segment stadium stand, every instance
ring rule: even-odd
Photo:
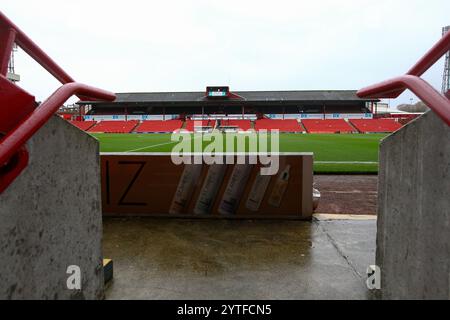
[[[236,127],[243,131],[247,131],[247,130],[251,129],[251,121],[249,120],[240,120],[230,119],[228,120],[221,120],[221,127]]]
[[[216,123],[216,121],[214,120],[186,120],[186,124],[185,129],[186,130],[190,132],[194,132],[194,126],[209,127],[214,128]]]
[[[176,130],[181,128],[183,123],[181,120],[165,120],[167,121],[159,120],[150,120],[148,121],[144,121],[140,124],[138,125],[134,131],[134,132],[143,133],[147,133],[168,132],[172,132]]]
[[[266,130],[277,129],[281,132],[303,132],[303,131],[300,125],[297,120],[293,119],[286,120],[272,119],[259,119],[261,120],[256,120],[255,124],[255,128],[257,131],[260,130]]]
[[[87,131],[97,123],[96,121],[69,121],[71,124],[75,126],[84,131]]]
[[[86,113],[89,115],[124,115],[125,113],[125,108],[116,107],[114,108],[103,107],[103,108],[92,109]]]
[[[131,120],[129,121],[102,121],[98,123],[94,126],[87,130],[88,132],[107,133],[128,133],[132,132],[139,122],[136,120]]]
[[[351,127],[344,119],[317,119],[319,120],[313,119],[306,119],[301,121],[303,125],[308,133],[350,133],[357,131]]]
[[[362,133],[376,133],[393,132],[401,128],[402,124],[392,119],[372,119],[368,120],[360,119],[351,119],[350,121],[352,125]]]

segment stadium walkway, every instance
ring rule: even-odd
[[[161,219],[128,219],[104,218],[104,256],[114,260],[114,280],[109,286],[106,293],[107,299],[368,299],[372,297],[365,285],[367,265],[374,264],[376,225],[375,217],[356,216],[347,220],[344,216],[328,215],[318,215],[312,222],[290,221],[249,221]]]

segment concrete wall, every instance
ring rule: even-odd
[[[29,142],[30,165],[0,197],[0,299],[94,299],[103,297],[103,277],[101,248],[102,226],[100,204],[100,178],[98,142],[94,139],[55,115]],[[81,269],[82,290],[68,290],[66,284],[68,276],[66,270],[69,265],[78,265]]]
[[[376,262],[381,269],[381,295],[383,299],[431,299],[450,299],[450,289],[450,128],[432,112],[428,112],[392,135],[383,140],[380,150],[379,198]]]

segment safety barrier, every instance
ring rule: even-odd
[[[0,193],[2,193],[28,165],[28,154],[25,144],[50,118],[71,95],[76,95],[83,100],[89,98],[89,100],[95,99],[112,101],[116,98],[113,93],[76,82],[22,31],[0,11],[0,14],[0,59],[0,179]],[[8,80],[6,76],[11,53],[14,43],[23,49],[26,53],[63,84],[47,99],[38,106],[33,96]]]
[[[431,109],[450,127],[450,93],[441,94],[424,80],[420,78],[425,72],[450,50],[450,32],[447,32],[412,68],[404,75],[361,89],[357,93],[358,97],[377,98],[396,98],[408,88],[415,94]]]

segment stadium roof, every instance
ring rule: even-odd
[[[378,99],[360,98],[356,95],[356,90],[314,90],[312,91],[232,91],[233,95],[238,96],[232,98],[216,101],[221,103],[228,102],[262,103],[267,102],[289,103],[326,102],[352,102],[375,101],[379,101]],[[108,101],[108,104],[146,103],[173,104],[181,103],[200,104],[211,101],[206,96],[204,91],[200,92],[155,92],[117,93],[117,99],[112,103]],[[99,101],[80,101],[79,104],[99,104],[104,103]]]

